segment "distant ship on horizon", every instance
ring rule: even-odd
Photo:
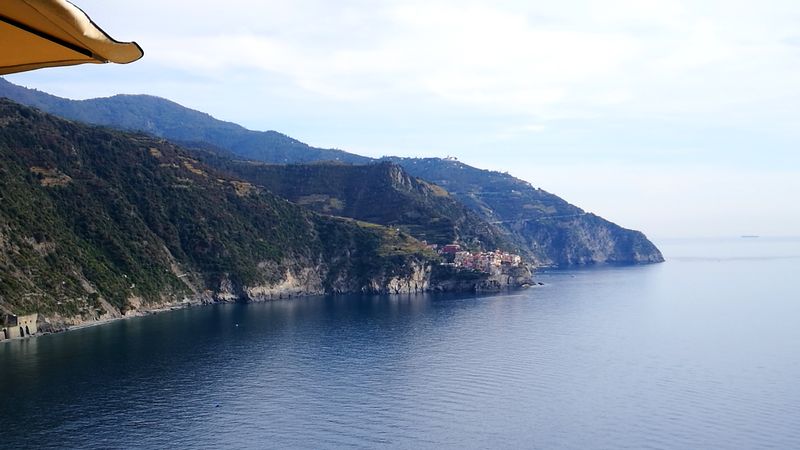
[[[757,235],[741,235],[741,238],[747,238],[751,239],[754,238],[758,238],[761,236]]]

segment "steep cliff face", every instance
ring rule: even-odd
[[[526,265],[515,267],[508,267],[496,268],[489,273],[458,270],[448,266],[435,266],[431,275],[430,290],[441,292],[492,292],[510,288],[526,287],[534,283],[532,267]]]
[[[430,291],[431,275],[436,263],[424,258],[408,258],[402,266],[387,267],[374,271],[364,278],[363,274],[351,273],[347,270],[334,269],[326,263],[309,264],[296,269],[287,269],[282,275],[272,282],[264,282],[252,285],[240,285],[228,278],[223,279],[216,290],[210,293],[208,299],[219,302],[259,302],[303,296],[331,294],[361,293],[370,294],[395,294],[422,293]]]
[[[634,264],[663,262],[663,257],[658,249],[641,232],[624,228],[593,214],[586,212],[554,195],[507,174],[478,169],[456,161],[436,158],[417,159],[411,158],[388,158],[403,166],[412,175],[438,183],[489,222],[495,224],[505,232],[506,238],[521,247],[530,259],[540,266],[567,266],[603,263]]]
[[[646,264],[663,262],[663,258],[659,250],[640,232],[623,228],[592,214],[583,214],[571,217],[510,222],[509,226],[520,238],[525,239],[535,261],[541,266],[565,266],[588,265],[600,262],[615,264]]]
[[[353,274],[339,273],[332,276],[330,268],[324,265],[304,269],[298,273],[288,271],[284,277],[273,283],[242,287],[237,290],[229,280],[225,280],[213,297],[218,301],[238,301],[257,302],[311,295],[356,293],[373,294],[414,294],[432,292],[486,292],[523,287],[534,284],[533,272],[530,266],[524,265],[516,267],[498,268],[489,273],[453,269],[428,260],[408,260],[402,267],[377,272],[361,282],[353,282],[359,278]]]

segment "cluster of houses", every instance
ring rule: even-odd
[[[489,252],[474,252],[464,251],[460,245],[456,244],[451,244],[442,246],[434,245],[428,245],[434,250],[445,260],[444,264],[451,265],[458,268],[463,268],[475,270],[488,273],[494,272],[505,267],[514,267],[522,265],[522,259],[520,255],[513,254],[497,250]]]

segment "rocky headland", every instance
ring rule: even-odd
[[[434,251],[403,230],[351,219],[318,214],[277,196],[260,186],[206,165],[187,150],[161,139],[73,123],[6,100],[0,102],[0,312],[8,314],[38,313],[42,331],[56,331],[69,327],[190,305],[218,302],[258,302],[307,295],[356,293],[375,294],[415,293],[448,290],[479,290],[517,285],[516,278],[491,279],[489,273],[464,283],[451,283],[438,269],[440,260]]]

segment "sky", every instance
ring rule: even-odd
[[[640,229],[653,238],[759,235],[800,236],[800,40],[800,2],[779,0],[744,1],[612,0],[599,1],[329,0],[191,2],[186,0],[121,2],[74,0],[116,40],[136,40],[146,52],[142,60],[126,66],[98,65],[50,69],[9,76],[8,81],[78,100],[124,93],[157,95],[256,130],[274,129],[315,146],[341,149],[368,156],[453,156],[470,165],[509,173],[628,228]]]

